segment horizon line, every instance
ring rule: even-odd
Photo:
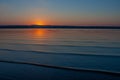
[[[120,29],[120,26],[74,26],[60,25],[2,25],[4,26],[0,26],[0,29],[19,29],[28,28],[26,29],[35,28],[43,28],[56,29],[62,28],[63,29]]]
[[[120,25],[39,25],[33,24],[29,25],[25,24],[27,25],[22,24],[24,25],[20,24],[15,24],[17,25],[13,24],[8,24],[10,25],[0,25],[1,26],[76,26],[80,27],[84,26],[88,26],[93,27],[91,26],[95,27],[93,26],[103,27],[101,26],[108,27],[106,26],[110,27],[114,26],[115,27],[120,27]]]

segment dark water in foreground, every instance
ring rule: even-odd
[[[120,40],[119,33],[120,35],[120,30],[110,30],[104,29],[106,30],[98,29],[100,30],[94,29],[1,29],[0,32],[0,80],[81,80],[119,80],[120,78]]]

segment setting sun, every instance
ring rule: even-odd
[[[45,25],[45,23],[44,22],[40,20],[38,20],[34,21],[34,24],[37,25]]]
[[[36,19],[32,19],[29,23],[33,25],[46,25],[45,22],[45,21],[38,19],[34,18]]]
[[[44,23],[39,21],[38,21],[34,24],[39,25],[44,25]]]

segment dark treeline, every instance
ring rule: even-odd
[[[120,29],[120,26],[58,26],[46,25],[42,26],[44,25],[2,25],[1,24],[0,29],[10,28],[8,29],[19,28],[65,28],[68,29],[66,28],[75,29]]]

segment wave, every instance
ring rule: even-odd
[[[0,43],[1,44],[15,45],[23,45],[21,46],[25,45],[38,46],[46,46],[50,47],[48,46],[53,47],[70,47],[83,48],[98,48],[111,49],[120,49],[120,47],[118,47],[112,46],[114,47],[110,46],[112,47],[108,46],[92,46],[88,45],[90,46],[87,46],[83,45],[85,46],[73,45],[57,45],[43,44],[27,44],[21,43],[23,44],[15,43]]]
[[[0,43],[1,44],[14,45],[23,45],[21,46],[26,45],[39,46],[54,46],[67,47],[79,47],[81,46],[73,45],[55,45],[43,44],[27,44],[21,43],[23,44],[15,43]]]
[[[0,49],[0,50],[5,51],[9,51],[18,52],[22,52],[20,53],[24,52],[36,54],[45,54],[58,55],[70,55],[68,56],[72,55],[73,57],[73,55],[82,56],[93,56],[102,57],[100,56],[105,57],[120,57],[120,55],[116,55],[108,54],[86,54],[82,53],[84,54],[80,53],[59,53],[55,52],[57,53],[53,52],[49,52],[35,51],[30,51],[24,50],[20,50],[6,49]]]
[[[22,62],[14,61],[0,60],[0,62],[7,63],[19,64],[23,64],[36,66],[50,68],[57,69],[68,70],[82,72],[80,71],[86,72],[90,72],[99,73],[112,75],[119,76],[120,78],[120,72],[116,72],[104,70],[91,69],[77,68],[71,67],[57,66],[44,64],[35,63],[29,62]]]

